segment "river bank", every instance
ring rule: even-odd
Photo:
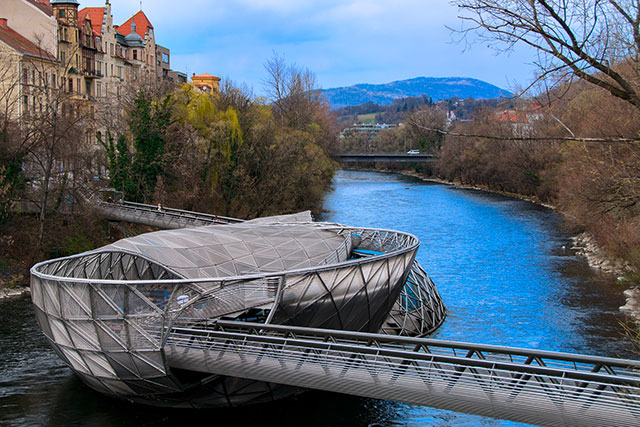
[[[0,283],[0,300],[12,298],[19,298],[26,297],[30,296],[30,287],[13,287],[9,288],[4,286],[4,284]]]
[[[25,278],[24,274],[17,273],[5,265],[4,271],[0,271],[0,300],[11,298],[17,298],[29,296],[30,292],[28,278]]]

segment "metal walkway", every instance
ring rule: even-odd
[[[219,321],[203,329],[173,328],[166,338],[165,351],[169,365],[173,367],[302,387],[410,403],[535,424],[549,425],[640,426],[640,362],[636,361],[553,352],[425,339],[394,337],[384,335],[237,322]]]
[[[436,157],[432,154],[424,153],[418,154],[396,153],[343,153],[334,155],[333,158],[338,161],[345,163],[352,162],[363,163],[361,162],[370,163],[376,162],[403,163],[424,163],[436,161]]]
[[[189,211],[156,206],[125,201],[121,203],[113,203],[101,201],[95,203],[95,206],[106,219],[116,221],[123,221],[166,229],[174,229],[215,224],[227,224],[243,222],[243,220],[227,217]]]

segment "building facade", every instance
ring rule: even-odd
[[[0,64],[0,115],[13,119],[28,117],[42,109],[46,102],[54,93],[58,80],[58,63],[53,53],[43,50],[41,46],[23,36],[12,28],[8,19],[0,17],[0,56],[2,60]]]
[[[220,78],[206,73],[197,75],[193,72],[192,79],[192,84],[201,90],[209,93],[218,92],[219,90],[219,83],[221,80]]]

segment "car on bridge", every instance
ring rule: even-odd
[[[415,155],[420,154],[420,151],[418,150],[412,149],[407,152],[407,154],[411,155]]]

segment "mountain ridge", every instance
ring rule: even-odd
[[[512,96],[510,92],[487,82],[478,79],[467,77],[417,77],[412,79],[398,80],[382,84],[376,84],[362,83],[350,86],[325,89],[321,90],[334,110],[347,106],[360,105],[369,102],[382,105],[390,105],[395,99],[425,95],[429,96],[434,102],[455,97],[463,98],[486,99]]]

